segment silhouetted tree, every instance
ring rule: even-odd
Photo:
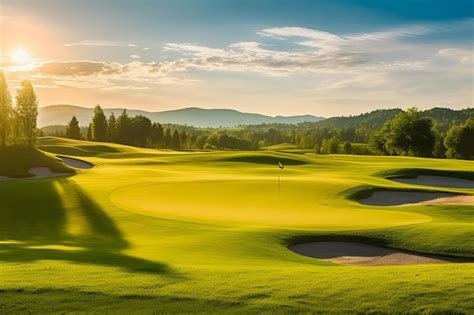
[[[78,140],[82,139],[81,131],[79,125],[79,123],[76,117],[74,115],[71,120],[68,124],[66,130],[66,137],[73,139],[77,139]]]
[[[86,139],[90,141],[93,141],[92,128],[92,124],[89,124],[87,128],[87,130]]]
[[[106,141],[107,139],[107,119],[100,105],[96,105],[94,109],[94,115],[92,121],[92,135],[94,140],[97,141]]]
[[[172,140],[171,132],[169,128],[168,127],[165,131],[163,139],[163,147],[166,148],[170,148]]]
[[[184,131],[180,133],[180,145],[181,149],[186,149],[187,147],[188,136],[185,131]]]
[[[114,113],[111,113],[111,115],[109,117],[107,125],[107,137],[108,141],[113,142],[117,142],[118,140],[118,134],[117,121],[115,116]]]
[[[151,146],[157,148],[163,146],[163,140],[164,132],[162,126],[158,123],[154,123],[152,124],[151,133]]]
[[[13,116],[13,112],[10,93],[9,92],[7,83],[3,72],[0,70],[0,145],[5,148],[6,142],[7,137],[11,131]]]
[[[117,122],[118,140],[117,138],[118,143],[125,144],[131,144],[130,137],[131,125],[131,121],[129,116],[128,115],[126,110],[125,109],[119,117],[118,116]]]
[[[344,143],[343,150],[345,154],[351,154],[353,149],[351,143],[347,141]]]
[[[177,150],[180,149],[180,136],[178,131],[176,130],[175,129],[172,135],[170,148]]]
[[[37,121],[38,111],[38,100],[34,91],[33,86],[30,80],[25,80],[21,82],[21,83],[16,96],[16,106],[17,118],[20,120],[22,132],[28,146],[35,146],[36,132]]]
[[[148,118],[142,115],[139,115],[131,118],[131,122],[130,135],[133,140],[133,144],[140,147],[144,147],[147,145],[147,141],[150,140],[152,123]]]

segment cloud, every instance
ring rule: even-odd
[[[45,62],[41,63],[35,68],[33,70],[36,75],[41,75],[46,76],[50,75],[55,76],[87,76],[105,74],[110,75],[123,73],[126,67],[116,63],[95,62],[89,61],[72,61],[62,62],[55,61],[51,62]]]
[[[445,49],[439,50],[438,55],[444,58],[445,58],[453,60],[457,62],[467,64],[471,64],[474,62],[474,58],[473,49],[457,48],[447,48]]]
[[[433,31],[433,27],[418,25],[413,26],[398,28],[392,30],[380,32],[366,33],[351,35],[345,37],[346,40],[365,41],[379,41],[396,40],[405,37],[410,37],[424,35],[429,33]]]
[[[133,54],[131,55],[130,56],[130,57],[135,59],[139,59],[142,57],[139,55]]]
[[[174,51],[182,54],[187,57],[179,60],[179,65],[183,68],[191,68],[214,71],[225,71],[250,72],[264,74],[274,76],[289,76],[297,73],[328,72],[338,71],[342,68],[346,68],[367,62],[364,57],[356,53],[346,52],[341,51],[333,54],[323,54],[317,51],[279,51],[266,49],[260,43],[254,42],[240,42],[229,45],[226,49],[218,49],[184,43],[170,43],[165,45],[165,50],[170,51]]]
[[[299,27],[281,27],[279,28],[272,28],[264,29],[258,33],[259,35],[281,39],[285,39],[289,37],[300,37],[313,39],[320,40],[339,41],[343,39],[339,36],[328,32],[323,31],[305,28]]]
[[[116,41],[102,40],[82,40],[84,41],[63,44],[67,47],[82,46],[90,46],[107,47],[111,47],[124,46],[123,42]]]
[[[6,68],[7,73],[9,73],[11,79],[21,79],[27,77],[31,79],[37,84],[44,88],[49,87],[70,87],[77,88],[98,89],[106,91],[117,89],[142,90],[149,89],[151,85],[162,84],[180,84],[191,81],[189,79],[175,77],[172,73],[181,71],[182,67],[179,63],[169,62],[157,63],[153,62],[147,63],[136,61],[124,64],[113,62],[100,62],[82,60],[78,61],[49,61],[37,62],[33,64],[21,71],[11,68]]]
[[[100,89],[103,91],[109,91],[126,90],[150,90],[150,87],[144,86],[138,86],[128,85],[124,86],[117,85],[113,86],[107,87]]]
[[[137,47],[137,45],[130,43],[126,45],[129,47]]]
[[[289,48],[284,51],[272,50],[258,42],[240,42],[234,43],[224,48],[213,48],[205,46],[187,43],[166,43],[164,50],[177,52],[184,57],[179,61],[184,68],[195,68],[212,71],[230,71],[259,73],[274,76],[288,76],[300,73],[337,73],[375,70],[380,69],[384,71],[398,67],[402,69],[410,67],[419,69],[430,63],[426,60],[409,57],[407,53],[413,46],[398,42],[404,38],[424,35],[444,28],[427,25],[414,25],[377,32],[346,35],[339,35],[324,31],[293,26],[262,29],[258,34],[270,38],[289,41]]]

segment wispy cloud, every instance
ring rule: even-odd
[[[369,41],[382,41],[395,40],[406,37],[410,37],[424,35],[433,31],[437,28],[433,26],[414,25],[414,26],[404,27],[386,31],[369,33],[365,33],[346,36],[345,38],[346,40]]]
[[[107,47],[111,47],[124,46],[126,45],[122,42],[118,41],[100,40],[84,40],[79,42],[67,43],[63,45],[67,47],[82,46],[90,46]]]
[[[472,49],[460,48],[445,48],[447,49],[442,49],[438,51],[439,56],[446,58],[451,59],[458,62],[466,64],[470,64],[474,63],[474,53]],[[471,70],[472,72],[472,67]]]
[[[271,37],[279,39],[285,39],[289,37],[301,37],[320,40],[338,41],[343,39],[339,36],[328,32],[323,31],[305,28],[299,27],[279,27],[277,28],[269,28],[261,30],[258,34],[264,36]]]

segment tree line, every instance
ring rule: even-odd
[[[140,115],[129,117],[125,109],[117,119],[113,113],[107,118],[99,105],[94,110],[94,116],[85,136],[82,135],[78,120],[74,116],[67,127],[66,135],[71,138],[113,142],[141,147],[179,149],[219,149],[252,150],[283,143],[293,144],[299,148],[311,150],[319,154],[353,154],[398,155],[447,158],[474,159],[474,117],[469,117],[464,123],[453,125],[444,133],[439,132],[431,119],[424,117],[422,113],[415,108],[411,108],[405,111],[399,110],[381,126],[356,126],[341,128],[326,126],[319,128],[304,125],[270,124],[255,125],[229,129],[219,128],[198,128],[177,125],[153,123],[146,117]],[[378,118],[383,114],[377,114]]]
[[[65,136],[74,139],[83,139],[102,142],[110,142],[140,147],[172,149],[176,150],[191,149],[228,149],[247,150],[251,149],[250,143],[247,141],[234,136],[230,136],[224,133],[210,135],[208,136],[197,128],[172,125],[162,125],[158,123],[152,123],[150,119],[142,115],[133,116],[129,116],[125,109],[117,118],[113,113],[107,118],[101,107],[98,104],[94,109],[94,114],[91,122],[87,128],[86,133],[82,132],[79,122],[76,117],[72,117],[66,128]]]
[[[23,80],[17,89],[15,99],[12,100],[4,74],[0,70],[0,147],[4,147],[8,145],[24,145],[32,147],[35,146],[36,140],[38,133],[37,125],[38,107],[38,99],[36,95],[32,84],[30,80]]]

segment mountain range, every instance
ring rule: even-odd
[[[285,116],[270,116],[254,113],[247,113],[229,109],[207,109],[191,107],[175,110],[171,110],[155,112],[150,112],[139,110],[131,110],[127,109],[127,113],[131,116],[142,115],[148,118],[153,122],[187,125],[198,127],[234,127],[240,125],[244,125],[268,123],[276,123],[295,124],[305,122],[315,122],[325,119],[322,117],[307,115]],[[79,121],[81,126],[86,126],[92,121],[93,113],[93,108],[89,108],[72,105],[50,105],[39,109],[38,126],[43,127],[53,125],[66,125],[74,115]],[[123,112],[124,108],[116,108],[112,109],[104,108],[104,111],[107,117],[112,113],[117,117]]]

